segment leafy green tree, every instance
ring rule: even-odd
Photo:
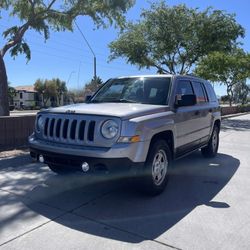
[[[62,1],[56,0],[0,0],[0,15],[2,10],[8,11],[9,16],[19,19],[21,23],[21,25],[12,26],[3,32],[3,36],[6,41],[3,45],[0,51],[0,115],[9,115],[8,100],[8,90],[6,68],[5,69],[4,57],[7,51],[9,51],[11,56],[14,57],[20,54],[25,54],[27,59],[30,60],[31,56],[31,52],[29,46],[24,39],[24,36],[27,31],[31,29],[43,34],[45,40],[49,39],[50,32],[51,30],[56,31],[73,30],[73,21],[78,16],[89,16],[93,20],[97,27],[102,26],[106,26],[114,21],[119,25],[122,25],[124,20],[123,14],[134,4],[134,0],[107,0],[109,1],[97,0],[86,1],[78,0],[66,0]]]
[[[97,77],[92,79],[90,82],[85,84],[84,88],[78,89],[68,90],[65,96],[68,103],[83,103],[88,95],[91,95],[99,89],[103,83],[102,79],[98,76]]]
[[[227,95],[222,95],[224,96],[220,96],[222,97],[220,98],[222,103],[230,102],[229,101],[229,96]]]
[[[53,100],[53,105],[60,105],[62,96],[64,96],[67,92],[66,83],[58,78],[53,78],[52,80],[44,79],[46,80],[38,79],[37,79],[34,85],[34,87],[35,89],[42,98],[42,102],[44,107],[47,106],[47,103],[49,99]]]
[[[83,103],[85,99],[85,93],[84,89],[75,89],[73,90],[69,90],[66,95],[67,102],[70,103]]]
[[[67,92],[66,82],[64,81],[62,81],[58,78],[54,79],[52,79],[53,83],[54,81],[57,87],[57,100],[58,100],[57,102],[59,106],[61,103],[62,98]]]
[[[44,85],[45,83],[44,100],[45,106],[47,106],[48,99],[49,100],[51,100],[51,106],[56,106],[56,101],[58,93],[57,89],[57,85],[55,81],[51,80],[45,80]]]
[[[16,92],[15,88],[10,86],[8,86],[8,94],[9,98],[13,98],[15,96]]]
[[[246,80],[250,75],[250,54],[245,53],[242,49],[234,49],[231,53],[215,52],[211,53],[207,56],[202,59],[198,64],[196,70],[195,68],[195,73],[200,76],[213,82],[218,82],[225,85],[227,90],[227,94],[229,98],[229,103],[231,107],[234,95],[233,89],[236,85]]]
[[[10,86],[10,84],[8,81],[8,96],[9,104],[13,104],[13,99],[17,91],[16,90],[14,87]]]
[[[85,84],[85,88],[84,88],[86,93],[88,93],[88,94],[96,92],[103,83],[102,79],[98,76],[95,78],[97,79],[93,78],[89,83]]]
[[[43,105],[44,107],[46,106],[44,95],[45,89],[45,85],[44,80],[40,79],[37,79],[35,83],[34,84],[34,88],[37,92],[40,97],[41,95]]]
[[[243,105],[248,103],[248,96],[250,93],[250,85],[246,83],[246,80],[243,80],[235,85],[233,91],[234,101],[237,103],[241,103]]]
[[[216,51],[230,51],[232,47],[236,44],[238,37],[244,37],[244,28],[236,22],[234,15],[226,13],[222,11],[209,8],[204,11],[200,11],[196,8],[189,8],[184,5],[179,5],[171,7],[162,2],[158,3],[154,3],[149,10],[143,10],[141,14],[141,20],[135,23],[127,23],[126,27],[116,40],[109,44],[111,52],[110,60],[120,57],[126,58],[128,63],[136,65],[140,68],[156,68],[158,73],[174,73],[184,74],[189,73],[193,66],[200,59],[211,52]]]

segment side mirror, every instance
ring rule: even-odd
[[[89,102],[92,97],[92,95],[87,95],[85,99],[85,102]]]
[[[176,95],[175,103],[176,107],[187,106],[192,106],[196,104],[197,103],[197,99],[196,95],[192,94],[188,95]]]

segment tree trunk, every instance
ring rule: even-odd
[[[229,100],[229,105],[231,108],[232,104],[232,98],[233,100],[232,91],[232,87],[227,85],[227,93]]]
[[[9,116],[9,108],[8,91],[8,86],[6,70],[4,61],[2,56],[0,54],[0,116]]]

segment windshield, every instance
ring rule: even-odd
[[[112,79],[107,82],[94,96],[90,101],[91,103],[110,102],[117,102],[138,103],[160,105],[166,105],[167,103],[171,77],[139,77],[137,78],[130,78]]]

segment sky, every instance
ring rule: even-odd
[[[27,63],[25,56],[21,55],[14,59],[10,57],[9,53],[4,57],[8,76],[8,80],[12,86],[31,85],[39,78],[45,79],[49,79],[57,77],[65,81],[69,89],[78,89],[83,87],[93,76],[93,56],[86,43],[82,37],[79,31],[75,28],[74,32],[51,32],[49,40],[45,43],[43,38],[40,34],[30,30],[26,33],[24,37],[30,46],[32,54],[31,60]],[[119,59],[109,62],[110,51],[107,45],[118,37],[119,30],[112,27],[105,29],[96,29],[92,21],[89,17],[81,17],[77,19],[78,25],[88,41],[96,55],[97,61],[97,75],[105,81],[112,77],[128,75],[155,74],[156,70],[153,68],[148,70],[144,69],[139,70],[137,67],[126,63],[126,59]],[[190,7],[197,7],[202,10],[210,6],[216,9],[224,10],[229,13],[235,13],[237,22],[245,28],[246,34],[243,42],[243,48],[250,53],[250,24],[249,20],[250,0],[189,0],[168,0],[167,4],[171,6],[183,3]],[[126,13],[126,19],[135,21],[140,18],[141,9],[148,9],[150,5],[147,1],[137,0],[135,5]],[[2,19],[0,19],[0,34],[9,27],[21,24],[18,20],[8,16],[8,13],[3,13]],[[226,94],[225,87],[217,85],[215,85],[215,90],[217,95],[222,95]],[[0,47],[5,42],[0,36]]]

